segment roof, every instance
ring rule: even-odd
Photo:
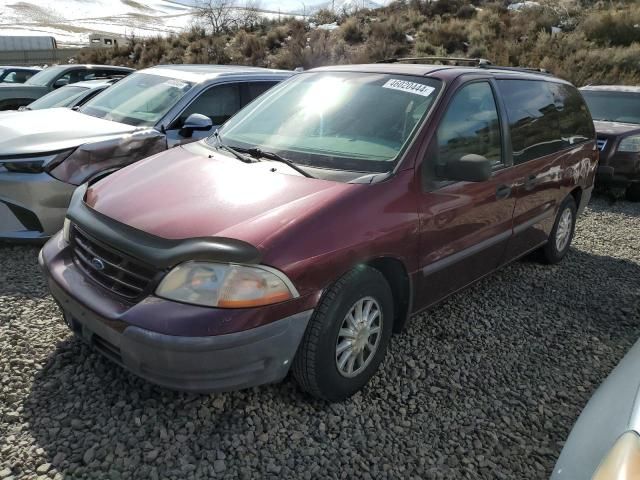
[[[296,72],[285,70],[271,69],[256,67],[236,65],[179,64],[177,65],[160,65],[141,70],[141,72],[157,74],[188,81],[200,82],[222,76],[237,75],[272,75],[283,78],[293,75]]]
[[[41,67],[33,66],[22,66],[4,65],[0,65],[0,69],[11,69],[15,70],[32,71],[39,71],[43,69]]]
[[[331,66],[316,68],[308,71],[324,71],[361,72],[402,75],[427,76],[444,80],[454,78],[462,74],[476,74],[480,73],[489,74],[496,77],[511,78],[515,77],[523,79],[549,80],[563,82],[564,81],[547,73],[538,72],[534,70],[520,69],[495,66],[484,66],[480,67],[405,63],[398,62],[396,63],[385,63]]]
[[[109,65],[82,64],[81,64],[61,64],[57,65],[52,65],[45,68],[46,69],[50,69],[54,68],[61,69],[70,69],[81,68],[96,69],[107,70],[128,71],[132,72],[136,70],[135,69],[128,67]]]
[[[613,85],[588,85],[579,89],[582,91],[602,91],[617,92],[636,93],[640,93],[640,86],[635,86]]]

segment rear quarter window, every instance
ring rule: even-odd
[[[587,108],[581,96],[573,86],[559,83],[533,80],[497,80],[498,88],[505,103],[511,134],[514,164],[518,164],[560,151],[578,143],[594,138],[593,125]]]

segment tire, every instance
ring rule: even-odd
[[[542,247],[541,252],[542,262],[549,264],[555,264],[561,261],[569,250],[574,233],[577,214],[577,209],[575,201],[570,194],[562,203],[558,209],[558,213],[547,243]],[[562,235],[565,231],[567,236],[560,240],[558,235]]]
[[[632,183],[626,190],[626,199],[633,202],[640,202],[640,183]]]
[[[310,320],[293,362],[292,369],[293,375],[300,387],[306,392],[320,399],[333,402],[344,400],[362,389],[378,369],[384,358],[391,335],[393,323],[393,297],[389,284],[380,272],[370,267],[360,266],[344,275],[331,286],[323,296]],[[361,335],[351,340],[349,336],[344,336],[345,330],[351,332],[352,328],[342,329],[344,322],[350,325],[349,314],[361,301],[366,313],[366,305],[370,306],[372,330],[379,328],[377,335],[364,330]],[[358,354],[347,355],[351,349],[347,348],[338,355],[338,339],[342,345],[356,342],[356,352],[361,348],[362,358]],[[348,376],[350,357],[354,358],[352,376]],[[343,361],[346,354],[347,360],[341,373],[338,360]],[[374,344],[373,353],[363,338]],[[379,315],[375,316],[376,304]],[[357,328],[365,328],[359,323]]]

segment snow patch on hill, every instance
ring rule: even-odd
[[[89,34],[96,33],[143,37],[179,33],[194,24],[193,8],[198,0],[0,0],[0,35],[53,35],[60,46],[87,46]],[[372,0],[324,0],[319,3],[307,3],[294,0],[263,0],[260,4],[262,15],[273,18],[283,15],[301,15],[304,11],[308,15],[322,8],[333,8],[336,12],[349,11],[364,8],[377,8],[382,5]]]

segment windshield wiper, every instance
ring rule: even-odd
[[[239,151],[231,147],[224,144],[221,140],[217,130],[213,134],[216,139],[216,144],[214,147],[217,149],[222,149],[232,154],[239,160],[246,163],[253,163],[254,160],[244,155]],[[211,158],[211,155],[208,156]]]
[[[315,178],[315,177],[298,166],[290,160],[283,157],[274,152],[264,151],[258,148],[250,148],[242,151],[246,153],[257,159],[264,158],[275,161],[283,163],[304,176],[310,178]]]
[[[220,142],[216,145],[217,150],[218,149],[222,149],[226,151],[227,151],[233,155],[238,159],[246,163],[254,163],[254,160],[244,155],[237,150],[224,144]]]

